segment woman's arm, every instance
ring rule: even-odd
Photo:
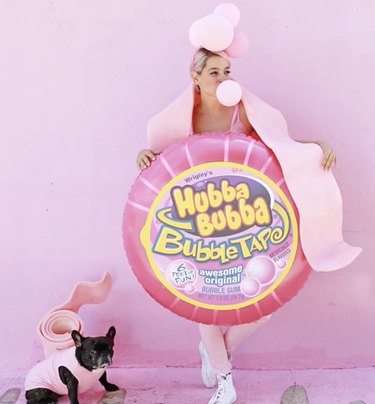
[[[245,109],[243,104],[241,100],[240,105],[239,117],[241,122],[244,126],[248,134],[250,135],[254,132],[256,133],[253,127],[250,123],[247,117]]]
[[[256,139],[260,139],[260,137],[249,121],[247,117],[247,115],[243,104],[241,101],[240,106],[240,113],[239,111],[240,116],[240,120],[241,122],[244,126],[247,132],[247,135],[252,137]]]

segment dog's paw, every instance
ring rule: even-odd
[[[105,391],[111,392],[119,390],[119,387],[118,386],[114,384],[108,383],[105,389],[107,390]]]
[[[121,389],[116,386],[118,390],[110,392],[109,391],[102,397],[98,403],[99,404],[123,404],[125,401],[126,393],[127,393],[125,389]]]

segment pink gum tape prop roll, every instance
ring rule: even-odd
[[[91,282],[85,281],[81,282],[76,285],[67,301],[63,304],[51,310],[43,317],[39,323],[37,331],[42,342],[45,356],[47,357],[57,350],[65,349],[74,345],[71,335],[71,331],[76,330],[83,334],[84,327],[83,322],[77,313],[82,305],[87,304],[98,304],[104,301],[112,285],[112,279],[109,273],[105,273],[100,281],[96,282]]]
[[[273,152],[261,142],[244,135],[213,133],[205,135],[191,137],[170,146],[137,178],[129,194],[124,213],[123,232],[125,250],[134,273],[146,291],[158,302],[176,314],[203,324],[232,325],[252,322],[275,311],[295,296],[311,273],[311,269],[303,253],[300,240],[298,212],[287,187],[279,164]]]

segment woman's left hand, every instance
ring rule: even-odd
[[[337,158],[336,154],[326,143],[322,142],[317,142],[317,144],[321,147],[323,152],[322,165],[322,169],[326,171],[331,169],[332,168],[337,167]]]

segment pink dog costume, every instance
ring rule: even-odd
[[[26,377],[25,384],[25,391],[36,388],[46,388],[58,394],[64,395],[68,393],[67,387],[62,383],[58,373],[59,366],[64,366],[68,368],[79,381],[78,392],[85,392],[104,374],[105,369],[90,371],[82,367],[78,362],[75,356],[76,348],[70,332],[75,329],[82,333],[83,331],[83,323],[77,313],[82,305],[87,304],[99,304],[105,299],[112,285],[112,279],[109,273],[105,273],[100,281],[96,282],[79,282],[74,288],[70,296],[66,302],[51,310],[41,319],[37,330],[42,342],[46,359],[42,361],[32,368]]]
[[[92,371],[87,370],[79,364],[75,356],[75,347],[57,351],[31,369],[26,378],[25,383],[25,391],[37,388],[46,388],[58,394],[63,395],[68,394],[68,390],[65,384],[63,384],[59,376],[58,369],[61,365],[67,367],[78,380],[78,392],[82,393],[90,389],[93,385],[104,373],[106,369],[104,368]]]

